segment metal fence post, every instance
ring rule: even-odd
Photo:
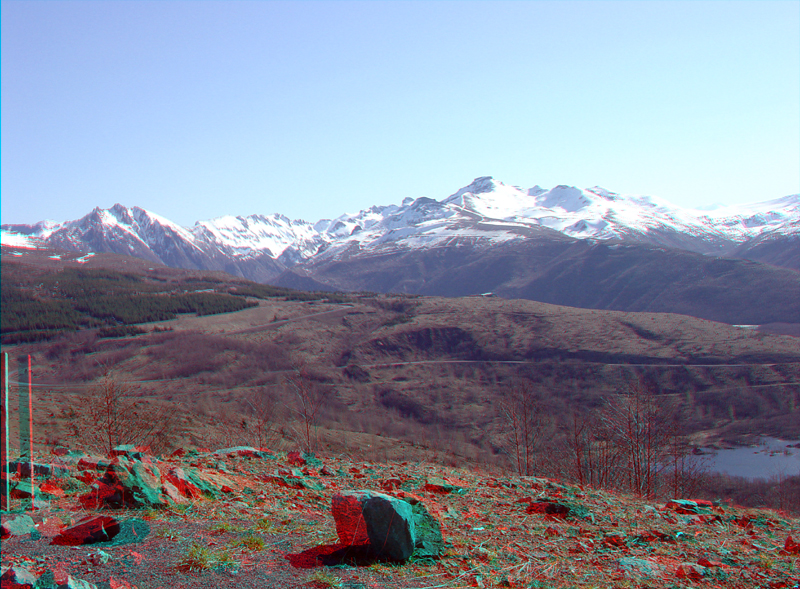
[[[10,509],[10,478],[8,454],[9,436],[8,405],[8,353],[2,353],[2,358],[0,358],[0,367],[2,374],[0,378],[2,389],[0,393],[0,400],[2,403],[2,408],[0,408],[0,418],[2,422],[0,425],[0,461],[2,465],[2,470],[0,474],[0,509],[7,511]]]
[[[35,478],[33,458],[32,435],[32,388],[31,355],[23,355],[18,358],[18,374],[20,445],[20,465],[26,458],[29,463],[30,473],[31,496],[30,503],[32,509],[34,505],[34,484]]]

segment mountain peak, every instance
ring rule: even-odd
[[[463,189],[465,192],[469,192],[473,194],[478,194],[490,192],[494,190],[496,186],[492,176],[477,177],[471,184]]]
[[[498,187],[491,176],[478,177],[468,185],[462,188],[442,201],[442,204],[453,204],[468,207],[469,203],[463,198],[466,195],[478,195],[492,192]]]

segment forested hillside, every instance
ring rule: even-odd
[[[25,274],[4,263],[2,285],[2,343],[13,343],[48,339],[60,333],[86,328],[103,328],[105,335],[129,335],[137,331],[128,327],[140,323],[172,319],[183,313],[206,315],[231,312],[258,305],[244,297],[213,291],[218,284],[207,281],[170,282],[145,279],[141,276],[107,269],[82,269],[66,268],[60,272],[44,276],[37,281],[24,280]]]

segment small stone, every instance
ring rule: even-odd
[[[52,483],[48,481],[44,483],[39,487],[42,492],[52,496],[58,497],[62,497],[66,494],[61,488]]]
[[[394,477],[384,480],[381,484],[381,488],[387,491],[392,491],[399,488],[402,482],[399,478]]]
[[[432,478],[427,481],[423,490],[438,494],[445,494],[454,493],[462,494],[466,491],[462,488],[451,484],[440,478]]]
[[[58,589],[98,589],[96,585],[85,580],[76,579],[68,575],[66,584],[59,585]]]
[[[676,575],[679,578],[686,578],[694,581],[701,580],[705,574],[705,567],[692,563],[684,562],[677,568]]]
[[[10,491],[11,498],[18,499],[28,499],[34,496],[38,496],[40,492],[37,486],[29,481],[19,481],[11,483],[15,486],[13,486]]]
[[[111,450],[111,456],[114,457],[123,456],[131,460],[143,460],[146,454],[150,451],[149,447],[136,446],[128,444],[129,445],[119,445]]]

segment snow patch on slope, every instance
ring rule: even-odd
[[[12,247],[22,249],[44,249],[46,246],[39,238],[24,234],[3,229],[4,230],[0,230],[0,245],[7,247]]]

